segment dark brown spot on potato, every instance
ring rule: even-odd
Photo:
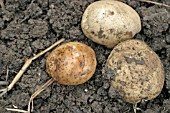
[[[127,32],[129,31],[125,32],[125,34],[131,37],[133,36],[132,31]]]
[[[111,29],[109,30],[111,34],[112,33],[114,32],[114,29]]]
[[[93,31],[91,31],[91,34],[95,35],[95,32]]]
[[[112,16],[113,14],[114,16],[114,11],[108,11],[108,14]]]
[[[120,50],[116,48],[117,49],[113,49],[117,52],[120,52]]]
[[[103,37],[103,32],[104,32],[100,27],[100,31],[98,33],[98,37],[101,38]]]
[[[84,57],[80,62],[80,66],[83,68],[85,65]]]
[[[140,57],[142,54],[143,53],[139,52],[136,54]]]

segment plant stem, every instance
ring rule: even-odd
[[[25,110],[17,109],[13,108],[15,109],[11,108],[6,108],[6,110],[11,111],[15,111],[24,113],[28,113],[33,112],[33,99],[36,97],[50,85],[55,81],[52,77],[50,80],[49,80],[35,92],[34,91],[34,95],[33,93],[29,101],[28,106],[28,110],[27,111]]]
[[[0,93],[0,96],[0,97],[6,93],[6,92],[11,90],[14,86],[16,83],[20,78],[29,66],[33,60],[37,59],[39,57],[53,48],[65,40],[63,37],[61,40],[60,38],[60,40],[56,42],[52,45],[43,51],[39,53],[33,57],[29,59],[27,59],[25,63],[18,73],[17,74],[13,80],[7,88],[0,90],[0,92],[2,91],[4,92]]]
[[[149,0],[140,0],[138,1],[150,3],[161,6],[168,7],[170,8],[170,6],[166,4],[156,2]]]

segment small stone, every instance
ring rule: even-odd
[[[109,84],[108,82],[104,82],[103,87],[104,89],[108,89],[110,85]]]
[[[88,92],[88,89],[83,90],[86,92]]]
[[[107,95],[106,91],[102,88],[104,87],[100,87],[97,92],[98,95]]]
[[[23,53],[24,55],[29,57],[32,53],[32,51],[31,47],[26,47],[23,51]]]

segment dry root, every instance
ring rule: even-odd
[[[157,5],[166,7],[170,8],[170,6],[166,4],[161,3],[148,0],[140,0],[138,1],[150,3]]]
[[[15,109],[11,108],[6,108],[6,110],[10,111],[14,111],[18,112],[27,113],[33,112],[33,107],[34,109],[33,104],[33,99],[36,97],[44,90],[50,85],[54,82],[54,79],[52,78],[49,80],[42,86],[33,94],[32,95],[28,104],[28,110],[27,111],[25,110],[17,109],[13,108]]]
[[[1,89],[0,90],[1,94],[0,92],[0,97],[1,97],[13,88],[13,87],[23,74],[29,66],[30,65],[32,61],[36,59],[50,50],[65,40],[63,37],[62,39],[61,39],[49,47],[43,51],[39,53],[33,57],[29,59],[27,59],[25,63],[21,69],[17,74],[13,80],[7,88]],[[4,83],[6,82],[2,82],[0,83]]]

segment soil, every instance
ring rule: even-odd
[[[116,96],[115,91],[111,86],[102,72],[104,66],[107,58],[111,51],[112,50],[97,44],[86,38],[82,32],[80,24],[82,15],[87,6],[95,0],[34,0],[33,2],[30,0],[4,0],[6,10],[0,9],[0,81],[5,81],[8,71],[8,82],[10,83],[22,66],[27,58],[29,58],[33,56],[46,48],[62,37],[66,38],[65,42],[76,41],[82,42],[88,45],[94,49],[96,53],[98,65],[94,76],[87,82],[81,85],[75,86],[66,86],[54,83],[34,99],[34,113],[133,113],[133,105],[125,102]],[[145,41],[159,56],[164,66],[166,79],[164,87],[160,95],[152,101],[145,101],[138,103],[138,108],[137,113],[170,113],[170,8],[158,6],[157,5],[130,0],[121,0],[125,3],[133,7],[140,15],[142,23],[142,31],[136,35],[135,38]],[[13,108],[13,106],[17,106],[18,108],[26,110],[29,99],[32,94],[50,78],[46,71],[45,66],[46,57],[51,52],[49,52],[32,62],[30,66],[21,78],[16,84],[12,90],[2,97],[0,99],[0,113],[12,113],[4,108]],[[170,4],[170,0],[153,0],[166,4]],[[7,86],[0,86],[0,89],[5,87]]]

